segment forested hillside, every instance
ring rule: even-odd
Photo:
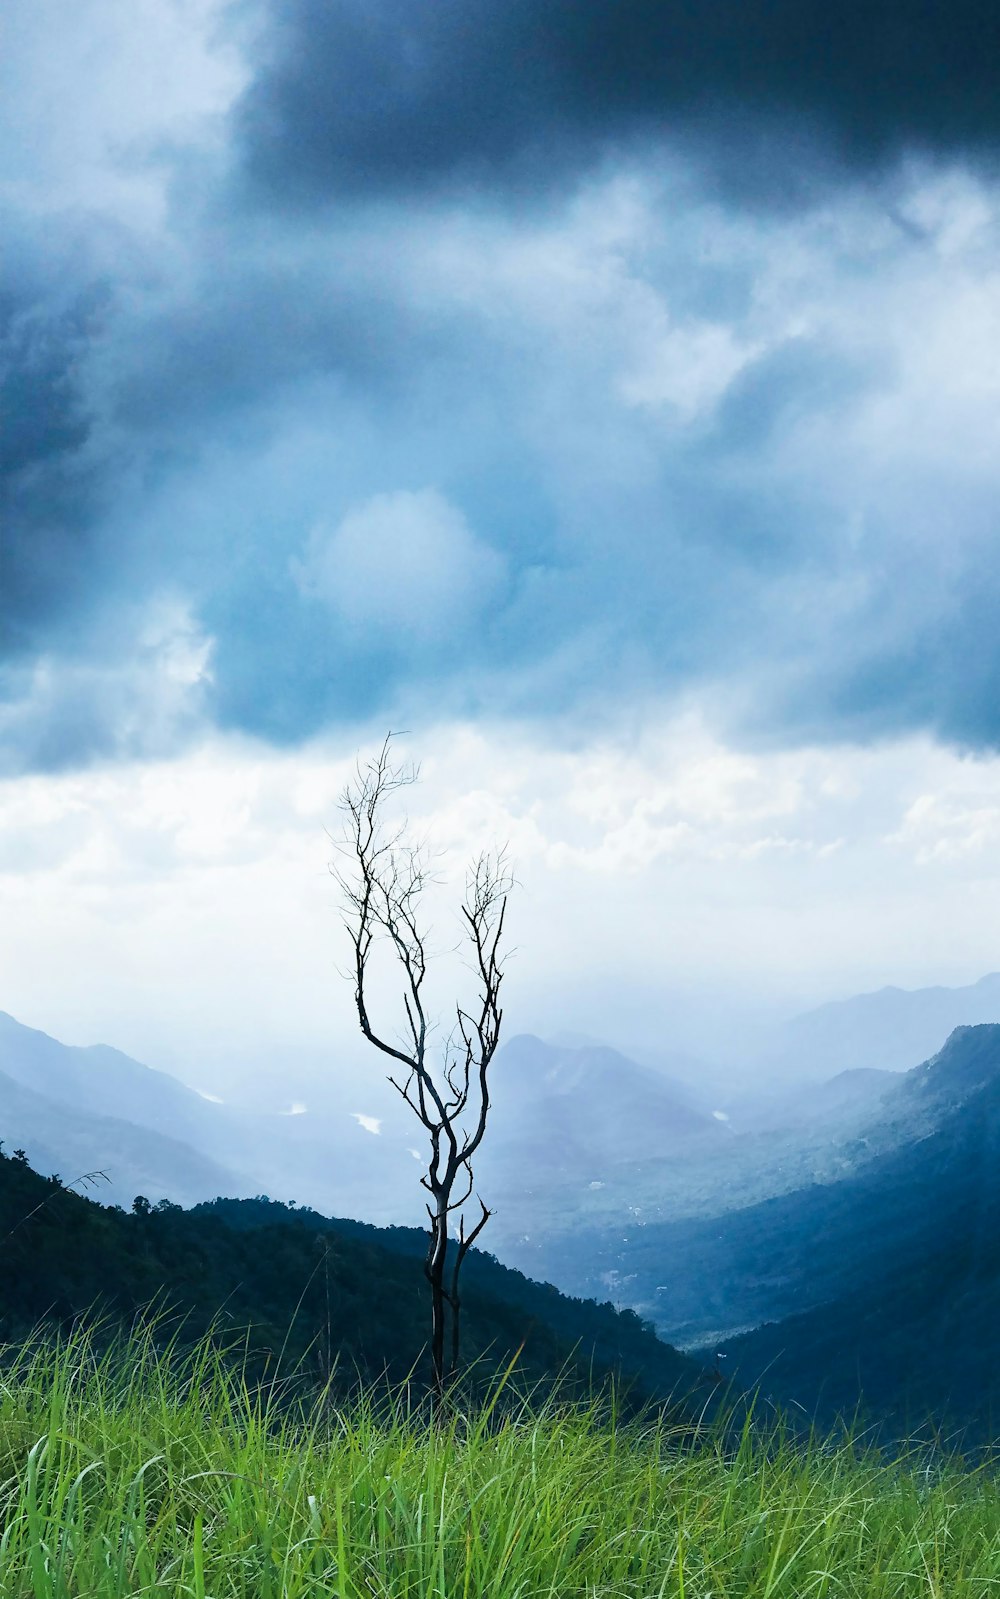
[[[182,1339],[194,1339],[214,1325],[222,1338],[247,1334],[256,1368],[267,1369],[281,1349],[323,1378],[334,1368],[345,1385],[360,1375],[402,1381],[413,1368],[421,1378],[428,1320],[420,1232],[331,1220],[269,1201],[217,1201],[192,1213],[166,1203],[129,1212],[101,1206],[32,1171],[25,1161],[0,1154],[0,1332],[8,1342],[23,1338],[41,1319],[67,1325],[77,1318],[101,1312],[113,1323],[131,1319],[146,1307],[155,1306],[167,1330],[180,1328]],[[659,1340],[632,1312],[571,1300],[476,1251],[465,1262],[462,1354],[492,1372],[523,1347],[522,1369],[531,1380],[546,1379],[567,1366],[580,1375],[621,1370],[642,1397],[662,1397],[700,1382],[699,1368]]]
[[[919,1104],[931,1100],[950,1108],[935,1132],[874,1163],[862,1177],[777,1200],[734,1219],[728,1242],[736,1273],[756,1269],[761,1292],[786,1306],[785,1320],[758,1328],[724,1346],[741,1384],[763,1380],[771,1392],[827,1419],[856,1405],[860,1393],[873,1414],[888,1415],[905,1431],[931,1416],[942,1426],[969,1428],[975,1437],[993,1436],[1000,1422],[1000,1375],[995,1362],[995,1331],[1000,1315],[1000,1026],[959,1029],[935,1059],[910,1076],[906,1091]]]

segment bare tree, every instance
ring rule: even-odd
[[[479,854],[468,871],[461,913],[464,945],[477,986],[476,1000],[467,1007],[458,1001],[454,1031],[435,1046],[425,993],[429,952],[427,928],[421,918],[421,896],[431,880],[426,849],[408,837],[406,822],[394,826],[387,814],[395,794],[418,780],[418,768],[393,763],[390,733],[377,756],[359,766],[340,798],[346,826],[339,845],[343,862],[331,868],[342,892],[345,924],[353,946],[355,999],[361,1031],[368,1042],[396,1063],[388,1079],[428,1132],[430,1150],[427,1168],[420,1181],[428,1194],[429,1241],[424,1268],[432,1296],[431,1352],[435,1393],[441,1397],[449,1374],[457,1369],[460,1349],[460,1274],[463,1261],[492,1214],[477,1194],[479,1217],[467,1229],[465,1207],[474,1193],[473,1160],[485,1134],[490,1103],[488,1073],[498,1045],[502,1019],[500,992],[503,976],[501,946],[508,893],[512,882],[505,849]],[[369,1008],[373,952],[379,942],[386,943],[402,980],[401,1034],[394,1042],[372,1021]],[[450,1365],[445,1365],[446,1313],[451,1312]],[[450,1237],[454,1217],[458,1234]]]

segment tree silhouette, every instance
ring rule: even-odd
[[[431,1291],[431,1351],[434,1388],[440,1399],[449,1373],[457,1369],[460,1351],[460,1272],[467,1254],[489,1219],[490,1211],[477,1194],[480,1216],[467,1229],[465,1207],[474,1192],[473,1159],[485,1135],[489,1107],[488,1071],[498,1046],[502,1017],[499,999],[504,970],[500,951],[508,892],[513,885],[505,850],[480,853],[468,871],[461,910],[464,938],[478,990],[474,1005],[456,1004],[456,1026],[432,1062],[429,1046],[432,1028],[423,997],[428,967],[427,935],[420,913],[421,897],[430,880],[425,848],[408,838],[406,822],[393,827],[387,814],[394,796],[418,779],[417,767],[393,764],[390,733],[377,756],[359,767],[341,797],[346,833],[339,846],[346,865],[331,868],[340,888],[352,947],[355,1000],[361,1031],[368,1042],[396,1063],[388,1079],[420,1121],[429,1137],[429,1161],[421,1182],[428,1194],[429,1240],[424,1269]],[[400,1042],[392,1043],[370,1018],[369,993],[373,948],[386,942],[402,980],[405,1021]],[[446,1314],[451,1311],[450,1367],[445,1364]],[[451,1238],[451,1221],[458,1216],[457,1236]]]

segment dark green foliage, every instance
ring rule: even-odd
[[[551,1372],[563,1365],[574,1348],[576,1369],[608,1371],[612,1367],[634,1382],[641,1394],[662,1395],[691,1384],[692,1364],[653,1334],[653,1328],[631,1310],[616,1310],[610,1303],[568,1298],[550,1284],[538,1283],[501,1264],[485,1251],[471,1251],[463,1269],[466,1300],[462,1316],[467,1325],[466,1355],[476,1361],[488,1350],[505,1362],[525,1342],[526,1364],[540,1373]],[[426,1287],[420,1270],[427,1245],[426,1233],[406,1227],[379,1228],[346,1218],[334,1222],[307,1208],[293,1209],[262,1197],[254,1200],[219,1200],[195,1208],[194,1217],[220,1219],[245,1237],[280,1226],[283,1238],[298,1230],[314,1238],[333,1238],[346,1261],[364,1261],[383,1276],[390,1298],[385,1303],[388,1317],[393,1318],[397,1339],[399,1306],[413,1319],[405,1345],[411,1360],[425,1334]],[[389,1346],[393,1339],[393,1322],[383,1332]]]
[[[380,1230],[357,1222],[335,1221],[266,1200],[218,1201],[190,1211],[137,1198],[131,1214],[99,1205],[35,1174],[23,1161],[0,1154],[0,1337],[15,1343],[43,1319],[64,1325],[101,1311],[112,1323],[131,1320],[150,1306],[188,1342],[214,1329],[227,1340],[247,1329],[253,1364],[260,1374],[273,1371],[280,1354],[324,1380],[334,1368],[341,1385],[382,1377],[400,1383],[414,1370],[420,1384],[426,1380],[427,1287],[422,1274],[423,1234],[409,1229]],[[567,1366],[581,1376],[621,1371],[640,1398],[665,1398],[676,1390],[690,1391],[700,1376],[698,1368],[661,1341],[631,1312],[619,1314],[609,1305],[572,1301],[501,1266],[489,1256],[473,1253],[467,1261],[465,1355],[491,1376],[523,1347],[521,1367],[528,1380],[543,1380]]]

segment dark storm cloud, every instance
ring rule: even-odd
[[[90,534],[99,507],[98,480],[90,450],[95,423],[84,389],[80,368],[99,326],[107,292],[97,285],[60,295],[10,267],[0,287],[0,649],[5,653],[23,646],[38,621],[80,595],[89,584]]]
[[[180,543],[147,533],[148,516],[163,485],[194,472],[208,449],[237,435],[244,419],[279,407],[288,391],[318,379],[362,390],[370,403],[433,353],[438,337],[409,327],[406,313],[371,286],[350,281],[331,252],[272,263],[256,237],[222,229],[196,241],[187,271],[175,280],[135,248],[123,249],[117,277],[89,271],[86,243],[75,253],[54,226],[50,263],[23,218],[7,218],[12,240],[24,233],[30,242],[10,250],[0,275],[0,653],[45,646],[81,622],[91,596],[117,601],[172,577]],[[212,550],[202,549],[198,557],[208,576],[213,564]]]
[[[998,242],[991,185],[959,168],[903,167],[889,184],[847,189],[820,211],[732,207],[707,190],[699,149],[744,186],[782,146],[809,184],[912,147],[987,150],[1000,120],[986,10],[796,5],[675,5],[664,0],[235,0],[265,16],[228,129],[236,148],[180,151],[161,220],[77,221],[27,208],[6,231],[27,241],[7,263],[0,302],[0,764],[49,768],[179,748],[195,726],[235,727],[285,746],[337,722],[502,713],[585,722],[646,695],[713,694],[720,713],[760,738],[875,736],[918,726],[979,744],[1000,744],[999,594],[987,562],[996,498],[990,372],[978,368],[1000,322],[989,307]],[[232,191],[229,155],[255,187],[256,206]],[[536,205],[505,204],[516,185],[537,189]],[[647,181],[659,151],[670,148],[663,181]]]
[[[290,387],[320,376],[335,377],[375,395],[406,370],[399,356],[404,348],[410,361],[433,352],[434,338],[410,326],[404,309],[387,301],[375,285],[362,286],[349,281],[334,259],[323,262],[321,269],[300,260],[292,271],[257,261],[235,233],[227,239],[229,258],[210,262],[181,296],[168,295],[144,309],[124,334],[116,365],[114,411],[134,429],[182,438],[263,402],[272,403]]]
[[[749,0],[446,0],[267,0],[259,68],[236,113],[247,173],[274,198],[306,201],[341,192],[401,191],[451,180],[540,186],[640,136],[707,132],[732,180],[781,187],[800,156],[866,168],[911,146],[932,151],[994,151],[1000,131],[1000,11],[992,0]]]
[[[327,617],[303,607],[288,568],[310,522],[333,505],[381,486],[390,451],[381,433],[411,387],[420,388],[447,343],[435,323],[416,327],[406,305],[347,267],[341,247],[281,251],[272,236],[219,224],[196,235],[182,273],[165,273],[139,249],[123,250],[120,273],[110,285],[88,271],[87,250],[52,249],[52,265],[28,242],[8,260],[0,290],[0,771],[73,767],[94,759],[168,747],[192,725],[183,708],[161,714],[162,676],[171,679],[170,643],[149,645],[145,620],[164,596],[183,595],[193,620],[213,630],[212,698],[199,686],[191,692],[199,714],[288,743],[376,698],[387,674],[379,650],[339,652]],[[322,444],[307,485],[259,462],[270,444],[315,429]],[[361,413],[358,473],[349,461],[353,408]],[[33,232],[23,218],[12,234]]]

